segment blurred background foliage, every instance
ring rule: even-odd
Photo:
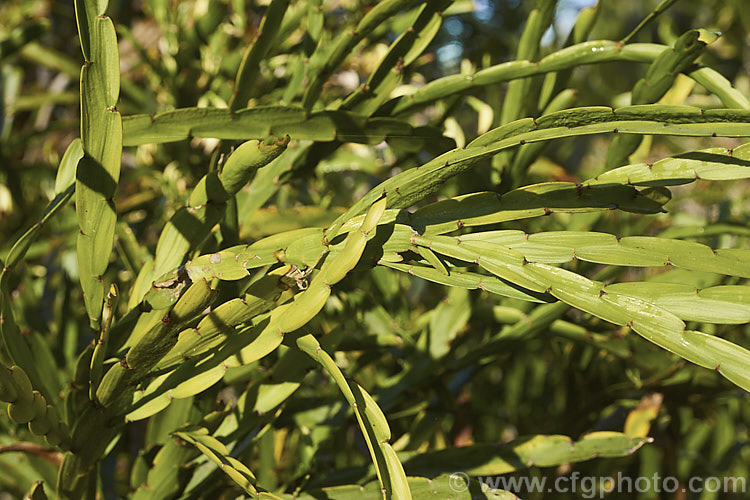
[[[351,274],[338,288],[310,329],[321,333],[345,332],[334,356],[342,371],[368,388],[388,416],[397,451],[422,451],[480,443],[504,443],[526,434],[562,434],[575,437],[594,430],[622,430],[629,414],[655,412],[649,433],[655,440],[630,457],[597,460],[554,468],[530,468],[531,474],[552,477],[575,470],[591,476],[632,475],[746,477],[750,476],[750,396],[715,373],[695,366],[619,328],[573,309],[521,336],[513,333],[537,305],[475,291],[447,288],[383,268]],[[5,0],[0,6],[0,244],[3,252],[40,218],[54,194],[56,169],[66,148],[79,134],[78,81],[81,63],[73,2]],[[233,0],[147,1],[111,1],[108,12],[116,24],[123,86],[118,107],[123,116],[194,106],[228,107],[243,51],[254,39],[267,2]],[[372,473],[368,453],[338,389],[323,373],[312,371],[269,429],[242,456],[266,489],[357,483]],[[285,230],[328,224],[377,183],[444,150],[440,143],[414,153],[382,145],[345,144],[332,151],[323,144],[280,175],[277,190],[263,207],[250,207],[246,191],[238,196],[241,241],[248,242]],[[77,355],[92,339],[78,281],[75,248],[77,225],[72,203],[49,221],[10,280],[17,320],[23,331],[39,333],[58,367],[61,391],[70,384]],[[188,141],[124,148],[122,173],[115,201],[119,220],[125,223],[110,270],[126,295],[135,277],[121,249],[125,232],[153,251],[164,221],[184,204],[187,194],[217,158],[217,140],[195,138]],[[750,183],[739,181],[731,184],[701,182],[674,190],[668,213],[647,217],[623,213],[564,214],[503,224],[503,229],[610,231],[622,236],[639,234],[691,238],[716,248],[749,246]],[[457,1],[444,14],[440,31],[403,78],[407,90],[442,76],[514,60],[525,20],[536,2],[516,0]],[[670,44],[689,28],[705,28],[721,32],[721,38],[706,49],[702,62],[724,74],[743,95],[750,96],[750,11],[746,0],[681,0],[637,35],[634,41]],[[302,89],[292,70],[313,55],[317,44],[302,26],[307,2],[293,3],[278,42],[261,65],[247,105],[299,103]],[[505,86],[492,86],[446,99],[410,117],[413,124],[437,126],[460,146],[499,123]],[[528,171],[523,183],[590,178],[602,171],[609,137],[595,136],[553,141]],[[576,90],[576,105],[627,105],[630,90],[645,73],[647,65],[613,62],[575,68],[568,86]],[[372,73],[388,46],[413,18],[406,15],[382,23],[334,74],[322,92],[321,104],[330,105],[350,94]],[[103,464],[106,497],[127,496],[138,460],[152,461],[155,447],[166,440],[154,420],[132,423],[115,451]],[[37,478],[54,485],[55,468],[32,454],[0,453],[0,488],[9,499],[23,495]],[[590,39],[622,39],[657,5],[656,0],[603,1]],[[169,407],[188,422],[237,397],[236,387],[253,379],[252,373],[230,371],[225,384]],[[647,161],[710,145],[737,146],[741,140],[662,137],[647,140],[634,158]],[[351,25],[378,2],[335,0],[324,2],[322,38]],[[451,180],[441,190],[439,197],[503,187],[490,160]],[[552,26],[542,39],[541,56],[562,47],[585,0],[560,0]],[[748,346],[748,325],[705,325],[701,329]],[[692,85],[678,102],[709,108],[721,106],[717,98]],[[6,418],[1,418],[0,446],[30,438]],[[717,274],[685,272],[679,277],[700,287],[718,283]],[[214,475],[215,482],[202,491],[231,499],[232,482]],[[618,280],[660,279],[656,270],[628,270]],[[704,492],[674,498],[741,498],[745,496]],[[272,367],[277,353],[253,365],[259,371]],[[526,498],[579,498],[574,494],[537,494]],[[652,491],[639,494],[640,499],[665,498]]]

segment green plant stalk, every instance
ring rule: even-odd
[[[627,35],[622,39],[622,43],[628,43],[633,38],[657,17],[678,1],[676,0],[662,0],[654,10],[645,18]]]
[[[80,232],[77,243],[79,274],[91,327],[99,331],[105,288],[104,278],[113,244],[116,215],[113,199],[120,172],[120,160],[122,149],[122,124],[120,115],[116,108],[119,96],[120,80],[117,40],[112,21],[105,14],[108,2],[85,2],[78,0],[76,4],[76,16],[85,63],[81,71],[81,138],[83,145],[84,157],[80,160],[76,173],[76,210]]]

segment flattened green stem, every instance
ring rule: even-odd
[[[647,443],[653,442],[653,438],[643,437],[630,437],[621,432],[602,431],[585,434],[579,441],[573,441],[570,437],[561,435],[536,435],[501,445],[493,444],[482,444],[464,448],[452,448],[420,454],[403,461],[409,474],[420,475],[431,477],[454,469],[460,466],[464,468],[469,475],[476,476],[505,474],[530,467],[553,467],[560,464],[580,462],[597,457],[616,457],[630,455]]]
[[[320,271],[312,281],[308,288],[296,296],[294,302],[278,308],[272,313],[270,323],[260,335],[278,336],[280,341],[284,334],[292,332],[300,328],[306,324],[318,314],[325,304],[331,292],[331,287],[343,279],[356,265],[361,257],[370,234],[377,225],[385,209],[386,201],[384,197],[371,207],[357,231],[352,231],[347,237],[344,247],[341,251],[328,255]],[[310,272],[315,266],[317,262],[311,266]]]
[[[618,209],[644,213],[659,213],[665,200],[651,197],[646,189],[639,191],[633,186],[668,186],[689,183],[697,179],[720,180],[744,179],[750,177],[750,146],[744,145],[733,149],[713,148],[685,153],[673,158],[666,158],[650,164],[639,163],[612,170],[580,184],[557,182],[525,186],[500,197],[495,193],[475,193],[456,197],[425,206],[410,214],[402,210],[385,210],[379,224],[396,222],[395,229],[383,247],[385,253],[407,251],[413,228],[428,234],[440,234],[467,227],[486,225],[516,219],[541,216],[556,212],[579,212]],[[209,276],[225,279],[237,279],[246,275],[242,267],[259,267],[275,259],[308,266],[326,249],[321,243],[320,230],[311,228],[282,233],[263,239],[248,247],[238,247],[229,249],[212,258],[210,254],[199,257],[187,266],[192,277]],[[341,228],[340,233],[356,231],[364,219],[364,214],[348,220]],[[513,241],[523,242],[525,237],[520,231],[508,231],[507,234],[518,233]]]
[[[250,469],[241,462],[230,455],[229,451],[223,443],[209,434],[207,429],[202,428],[190,431],[179,431],[174,433],[175,436],[194,446],[204,455],[215,464],[228,476],[248,494],[255,498],[263,498],[263,496],[259,496],[255,476]]]
[[[745,390],[750,389],[750,351],[728,341],[699,332],[688,331],[682,319],[662,305],[658,305],[650,293],[638,298],[631,290],[609,289],[600,282],[589,279],[570,271],[538,262],[529,262],[518,249],[488,244],[473,233],[461,238],[450,238],[439,236],[429,238],[413,237],[414,244],[428,247],[433,251],[452,258],[474,263],[489,272],[518,285],[531,290],[550,294],[564,303],[617,325],[627,326],[649,341],[702,367],[717,370],[726,378]],[[643,252],[643,257],[663,243],[668,243],[680,249],[699,244],[675,240],[651,241],[646,238],[636,238],[633,245],[625,244],[637,252]],[[731,255],[717,254],[717,259],[728,258],[732,260],[732,274],[740,261],[750,261],[747,257],[741,257],[736,253],[742,250],[727,249]],[[711,253],[710,249],[703,254],[696,255],[691,252],[679,255],[681,259],[696,261],[704,259]],[[601,253],[597,251],[595,257],[599,262]],[[480,240],[472,243],[472,237]]]
[[[328,255],[320,271],[313,279],[308,288],[298,294],[293,302],[276,307],[271,313],[264,328],[252,342],[241,349],[240,356],[245,364],[261,359],[279,346],[287,333],[297,330],[314,318],[324,306],[331,292],[331,287],[343,278],[357,263],[360,259],[370,234],[374,230],[383,214],[386,202],[385,197],[372,205],[357,230],[353,231],[347,236],[343,249]],[[292,279],[296,278],[295,268],[285,274]],[[319,255],[308,271],[315,267],[320,256]]]
[[[276,139],[272,144],[265,144],[254,141],[249,141],[236,148],[223,165],[218,175],[225,193],[217,194],[214,198],[209,192],[206,202],[214,201],[216,202],[223,201],[222,198],[228,198],[234,196],[255,174],[258,169],[266,165],[285,151],[290,139],[289,135]],[[203,201],[201,198],[194,201]]]
[[[560,319],[571,307],[563,302],[555,302],[536,306],[530,313],[525,314],[515,309],[505,307],[506,319],[510,324],[478,349],[470,351],[467,355],[453,361],[453,369],[457,371],[476,364],[483,359],[492,359],[506,348],[509,342],[529,340],[546,331],[566,337],[572,337],[578,340],[585,340],[591,335],[583,327],[566,322]],[[596,278],[601,280],[614,278],[621,270],[614,267],[608,267],[596,274]],[[625,346],[618,345],[614,348],[606,344],[604,348],[624,357]],[[599,335],[595,345],[609,341],[611,337],[604,335]],[[510,318],[506,317],[510,311]]]
[[[80,230],[77,243],[78,268],[86,307],[92,329],[99,330],[105,288],[103,276],[107,268],[114,239],[116,216],[113,198],[119,178],[122,147],[122,125],[120,115],[116,107],[119,97],[120,81],[117,39],[112,21],[104,15],[108,3],[78,0],[75,5],[82,50],[86,61],[81,72],[81,138],[85,156],[79,161],[76,173],[76,211]]]
[[[420,167],[407,170],[383,182],[372,190],[333,223],[326,231],[329,238],[338,233],[344,222],[361,213],[385,192],[388,196],[389,208],[409,207],[434,192],[448,179],[470,168],[477,160],[491,156],[502,150],[525,144],[558,138],[603,133],[653,134],[668,135],[750,137],[750,112],[735,110],[704,110],[685,106],[645,105],[624,107],[616,109],[603,107],[577,108],[554,113],[536,120],[530,118],[516,121],[483,134],[463,149],[450,151]]]
[[[635,44],[623,45],[618,42],[603,40],[585,42],[567,47],[544,57],[536,63],[526,60],[503,63],[480,70],[473,74],[451,75],[434,80],[412,94],[392,99],[384,104],[376,114],[382,116],[413,112],[440,99],[472,89],[520,78],[564,70],[581,65],[615,61],[652,62],[667,46],[655,44]]]
[[[750,110],[750,100],[741,92],[732,86],[731,82],[714,69],[707,67],[703,67],[690,72],[688,75],[705,88],[719,97],[723,104],[728,108]]]
[[[161,320],[142,336],[128,351],[124,359],[112,366],[104,376],[96,393],[96,398],[110,415],[117,415],[127,408],[131,401],[133,389],[148,373],[177,343],[177,334],[186,322],[201,314],[216,297],[216,291],[210,288],[206,281],[202,280],[190,286],[173,307],[165,313]]]
[[[241,358],[234,356],[249,345],[253,346],[253,352],[257,354],[259,347],[274,350],[281,338],[274,329],[266,328],[264,337],[254,335],[253,325],[257,325],[264,314],[293,297],[296,287],[288,289],[284,281],[287,272],[291,270],[292,266],[286,266],[270,273],[251,285],[244,297],[230,300],[216,307],[194,327],[179,332],[177,343],[170,350],[152,369],[151,375],[158,374],[128,410],[127,419],[132,421],[149,417],[165,408],[175,399],[188,397],[205,390],[223,377],[228,367],[239,365]],[[248,326],[240,327],[245,322]]]
[[[440,284],[470,289],[480,289],[500,296],[514,298],[526,301],[537,302],[547,302],[554,299],[538,294],[512,286],[496,277],[472,272],[451,270],[448,276],[433,268],[426,266],[405,264],[381,261],[379,265],[401,271],[420,278]]]
[[[322,348],[314,336],[308,334],[297,339],[296,343],[299,349],[307,354],[324,368],[334,380],[347,401],[353,408],[361,430],[365,439],[383,491],[384,499],[410,499],[411,495],[403,468],[388,441],[391,435],[389,427],[384,415],[373,399],[357,384],[350,384],[333,360]]]
[[[222,108],[183,108],[154,115],[135,115],[124,117],[124,146],[180,141],[193,137],[204,137],[233,140],[264,139],[270,136],[290,135],[296,140],[331,141],[336,140],[375,145],[390,137],[418,137],[422,135],[419,128],[413,127],[403,121],[385,117],[372,118],[343,110],[329,110],[306,113],[304,109],[296,106],[259,106],[235,111]]]

